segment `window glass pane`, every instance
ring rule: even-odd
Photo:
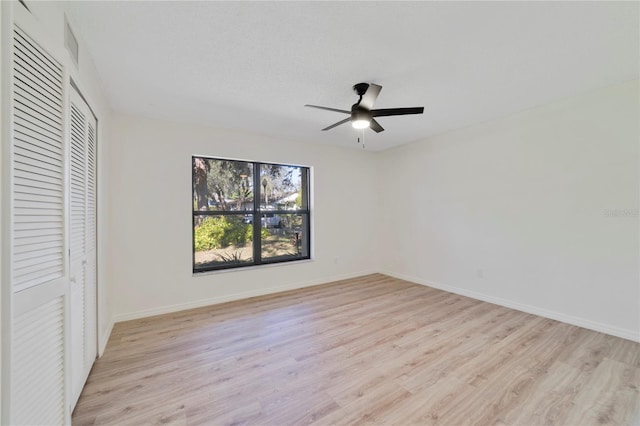
[[[260,207],[264,210],[288,210],[307,209],[307,195],[303,193],[303,188],[306,183],[306,168],[301,167],[266,164],[260,165],[260,180],[261,186]]]
[[[229,160],[223,160],[193,157],[193,205],[194,211],[220,211],[253,210],[253,163]]]
[[[310,258],[309,168],[304,167],[201,157],[192,157],[193,257],[193,270],[196,272]],[[259,246],[254,248],[254,239]],[[254,230],[260,234],[255,235]]]
[[[262,261],[266,261],[283,260],[309,257],[308,250],[308,215],[304,214],[277,214],[267,213],[261,215],[262,228],[261,235],[262,239],[261,250]]]
[[[245,222],[244,214],[233,214],[231,215],[218,215],[210,216],[198,215],[194,216],[194,269],[207,268],[230,265],[237,265],[253,261],[253,226]]]

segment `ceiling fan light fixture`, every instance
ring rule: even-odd
[[[360,119],[353,120],[352,123],[353,128],[358,129],[364,129],[370,127],[370,120],[359,118]]]
[[[358,104],[355,104],[352,108],[351,116],[352,124],[353,128],[358,129],[362,129],[369,128],[372,119],[371,115],[369,111],[358,108]]]

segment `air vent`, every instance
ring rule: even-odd
[[[68,21],[65,16],[65,31],[64,36],[65,42],[65,46],[71,55],[77,67],[79,61],[79,46],[76,38],[72,31]]]

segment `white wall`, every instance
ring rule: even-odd
[[[98,195],[97,200],[98,212],[98,246],[97,250],[98,264],[98,285],[97,289],[98,305],[98,328],[99,350],[101,354],[113,324],[113,316],[108,295],[108,285],[106,273],[108,239],[110,235],[109,219],[107,215],[107,203],[108,181],[107,177],[108,169],[108,145],[111,138],[110,134],[111,110],[90,54],[87,50],[77,26],[71,19],[70,24],[79,43],[79,62],[77,67],[65,50],[66,57],[60,58],[68,68],[88,103],[98,118],[98,158],[97,175]],[[58,2],[45,2],[27,1],[28,5],[31,12],[42,25],[43,29],[51,37],[53,45],[64,46],[64,26],[65,12],[64,3]],[[14,7],[23,7],[16,3]]]
[[[122,320],[265,293],[369,273],[376,269],[376,233],[375,154],[357,149],[347,149],[272,139],[252,134],[115,114],[109,158],[110,180],[110,254],[109,277],[116,320]],[[192,219],[191,155],[202,155],[311,166],[313,175],[313,260],[192,276]]]
[[[406,279],[487,300],[631,339],[640,340],[639,229],[638,209],[639,205],[639,81],[633,81],[526,111],[501,119],[472,126],[423,141],[383,152],[379,157],[381,193],[392,194],[378,201],[383,223],[392,223],[381,236],[380,246],[383,271]]]

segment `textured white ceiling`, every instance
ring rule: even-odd
[[[367,149],[384,149],[511,113],[593,89],[639,77],[639,3],[591,2],[132,2],[71,2],[65,5],[93,57],[113,108],[117,111],[241,130],[294,140],[355,147],[357,131],[347,125],[322,133],[320,129],[341,119],[344,115],[302,107],[308,103],[348,109],[357,99],[350,86],[358,82],[374,82],[383,86],[376,108],[425,106],[424,115],[379,118],[385,133],[365,132]]]

